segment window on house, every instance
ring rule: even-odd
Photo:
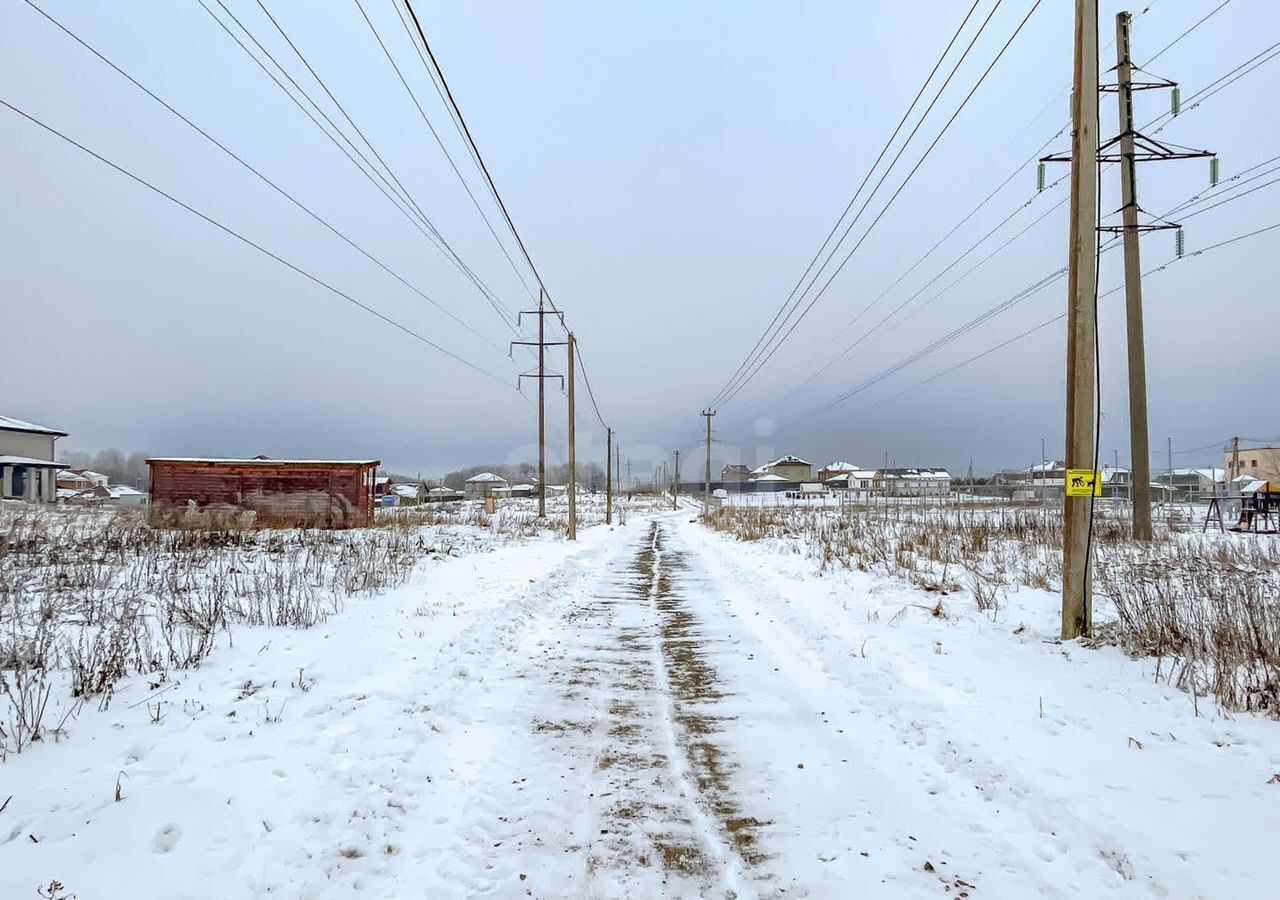
[[[23,498],[26,492],[26,485],[27,471],[26,467],[20,466],[12,467],[10,497]]]
[[[1251,467],[1256,469],[1257,465],[1258,460],[1254,459],[1252,460],[1251,461]]]

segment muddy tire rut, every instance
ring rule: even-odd
[[[770,880],[764,840],[769,822],[753,818],[734,786],[735,761],[720,739],[722,728],[731,717],[719,709],[728,692],[710,659],[718,640],[704,630],[685,585],[686,560],[681,552],[670,549],[662,522],[653,522],[634,555],[612,568],[599,592],[575,605],[564,625],[569,636],[551,667],[568,715],[561,721],[534,720],[534,731],[568,755],[589,759],[593,774],[592,827],[589,839],[571,849],[585,851],[588,881],[626,884],[628,870],[651,869],[673,889],[727,897],[758,893]]]

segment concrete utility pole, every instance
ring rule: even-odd
[[[613,487],[612,480],[612,468],[611,464],[612,454],[612,439],[613,433],[611,428],[607,428],[606,467],[606,524],[612,524]]]
[[[576,449],[575,382],[574,365],[575,339],[573,334],[569,333],[567,341],[568,353],[566,370],[568,398],[568,454],[567,489],[568,512],[567,539],[576,540],[577,521],[576,506]]]
[[[619,492],[623,491],[623,484],[621,474],[621,456],[620,445],[615,448],[615,483]]]
[[[712,419],[716,414],[715,410],[707,409],[700,414],[706,419],[706,450],[704,492],[704,517],[709,513],[710,507],[711,461],[712,427]]]
[[[538,518],[546,518],[546,484],[545,445],[546,441],[545,424],[545,317],[544,300],[545,292],[540,291],[538,313],[538,439],[539,443],[538,460]]]
[[[678,500],[680,480],[680,468],[679,466],[680,452],[677,448],[675,452],[673,495],[673,510],[678,509]]]
[[[545,292],[540,290],[537,310],[521,311],[518,321],[525,314],[538,316],[538,341],[513,341],[510,345],[534,346],[538,347],[538,366],[536,372],[523,373],[518,377],[518,381],[528,377],[537,378],[538,385],[538,516],[543,519],[546,514],[546,473],[545,384],[548,378],[563,378],[557,374],[548,374],[545,365],[545,347],[565,344],[568,342],[546,342],[545,337],[545,318],[549,315],[558,316],[563,327],[563,314],[557,311],[547,311],[545,307]]]
[[[1121,11],[1116,18],[1116,38],[1121,164],[1123,236],[1128,354],[1128,379],[1132,470],[1130,483],[1133,513],[1133,536],[1136,541],[1152,540],[1150,457],[1145,358],[1145,344],[1140,252],[1140,238],[1136,186],[1135,133],[1133,105],[1131,41],[1132,15]]]
[[[1066,427],[1066,464],[1068,469],[1094,469],[1095,432],[1096,298],[1096,255],[1098,199],[1098,79],[1097,0],[1075,0],[1075,38],[1072,107],[1071,200],[1069,253]],[[1065,497],[1063,586],[1062,590],[1061,635],[1064,641],[1092,634],[1092,606],[1090,560],[1090,531],[1093,497]]]
[[[1224,487],[1228,495],[1230,494],[1230,485],[1233,479],[1240,475],[1239,450],[1239,440],[1238,436],[1233,438],[1232,445],[1232,457],[1231,470],[1226,479],[1227,483]]]

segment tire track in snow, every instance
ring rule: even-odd
[[[744,814],[732,780],[737,764],[718,739],[725,716],[716,706],[727,695],[706,653],[712,640],[689,608],[681,588],[684,554],[666,548],[666,526],[654,521],[625,569],[614,569],[593,597],[585,599],[565,619],[569,639],[553,658],[564,718],[538,720],[533,727],[566,754],[590,763],[590,775],[583,780],[591,795],[586,839],[572,848],[583,853],[589,896],[703,895],[741,898],[755,894],[767,881],[767,855],[757,846],[764,823]]]

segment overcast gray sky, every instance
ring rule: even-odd
[[[395,469],[436,473],[466,464],[533,458],[534,408],[513,389],[530,356],[507,357],[508,328],[479,292],[381,195],[193,1],[92,3],[38,0],[48,12],[481,334],[477,337],[316,224],[18,0],[0,3],[0,96],[354,297],[499,376],[490,379],[415,341],[0,107],[0,165],[7,174],[0,220],[0,294],[5,304],[4,413],[61,427],[69,447],[143,449],[158,454],[376,456]],[[690,450],[702,429],[698,412],[734,371],[795,284],[969,6],[960,0],[907,3],[415,3],[434,51],[545,282],[576,332],[599,406],[640,473],[676,445]],[[862,310],[1067,122],[1072,47],[1069,0],[1046,0],[859,251],[769,364],[716,418],[724,459],[753,462],[776,451],[876,465],[883,460],[986,470],[1028,463],[1062,446],[1065,328],[1057,323],[921,388],[918,383],[1066,309],[1062,280],[951,344],[831,409],[814,411],[1065,263],[1067,215],[1064,205],[949,290],[930,298],[1067,195],[1065,182],[1037,197],[1032,164],[890,292]],[[1189,450],[1233,436],[1275,437],[1273,354],[1257,349],[1258,330],[1274,324],[1276,231],[1174,265],[1146,279],[1152,450]],[[268,0],[266,4],[449,243],[510,309],[532,304],[351,1]],[[1270,62],[1175,119],[1159,137],[1221,153],[1223,178],[1280,154],[1280,125],[1272,114],[1280,62]],[[1150,67],[1193,93],[1280,40],[1280,7],[1270,0],[1233,0]],[[519,257],[389,1],[362,1],[511,255]],[[863,221],[878,211],[1034,2],[1006,0]],[[1132,8],[1139,63],[1221,3],[1217,0],[1102,1],[1103,70],[1114,64],[1114,13]],[[1101,300],[1103,456],[1128,458],[1122,296]],[[1276,188],[1268,188],[1187,222],[1187,252],[1276,222]],[[1141,170],[1142,206],[1160,214],[1207,187],[1207,161],[1150,163]],[[336,119],[337,114],[253,0],[224,1]],[[814,380],[805,380],[1022,204],[1019,214],[888,323]],[[601,454],[604,439],[582,391],[580,459]],[[1162,232],[1143,238],[1147,269],[1173,258],[1174,236]],[[563,453],[564,397],[551,390],[553,456]],[[1167,110],[1166,92],[1139,94],[1140,123]],[[1119,253],[1103,256],[1102,290],[1119,283]],[[1118,175],[1107,172],[1104,210],[1118,207]],[[1117,127],[1112,95],[1101,110],[1104,135]],[[1176,456],[1176,466],[1219,458],[1209,452]],[[969,34],[996,0],[982,0]],[[1069,149],[1066,129],[1050,149]]]

